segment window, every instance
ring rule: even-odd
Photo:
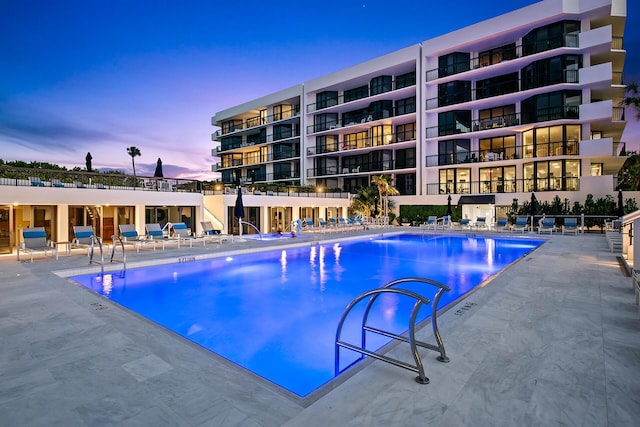
[[[316,94],[316,110],[333,106],[338,104],[338,91],[325,91]]]
[[[481,168],[479,171],[480,176],[479,189],[479,193],[491,193],[516,192],[516,170],[515,166],[507,166],[505,167],[499,167]]]
[[[282,124],[278,125],[274,125],[273,128],[273,140],[276,141],[281,139],[290,138],[292,137],[292,125],[287,125]]]
[[[293,110],[291,105],[289,104],[284,104],[280,105],[277,105],[273,107],[273,111],[274,111],[273,115],[274,121],[282,120],[287,118],[291,118],[293,115]]]
[[[399,89],[415,85],[416,83],[416,75],[415,71],[412,71],[412,72],[396,76],[396,89]]]
[[[523,123],[529,123],[553,120],[566,119],[579,119],[579,106],[581,103],[581,91],[557,91],[534,96],[526,99],[522,101],[521,106],[522,110],[521,114]]]
[[[261,128],[259,132],[253,134],[247,135],[247,143],[248,145],[252,145],[261,144],[266,142],[266,128]]]
[[[317,132],[327,130],[338,125],[338,113],[326,113],[324,114],[319,114],[314,116],[314,120],[315,122],[314,127],[314,131]]]
[[[237,131],[237,130],[241,130],[243,128],[242,124],[242,120],[237,119],[239,120],[231,120],[223,122],[222,123],[222,133],[224,134]]]
[[[322,153],[338,151],[338,135],[323,135],[316,137],[316,154],[320,154]],[[306,154],[313,154],[312,152]]]
[[[518,92],[518,74],[517,72],[477,81],[476,86],[476,91],[477,99],[481,99],[509,93]]]
[[[392,125],[378,125],[380,126],[375,126],[370,129],[369,132],[371,136],[371,146],[378,146],[391,144],[393,141]]]
[[[534,29],[523,37],[523,55],[530,55],[540,52],[565,46],[568,47],[577,47],[578,37],[580,30],[580,21],[561,21]]]
[[[472,158],[470,152],[470,139],[455,139],[453,140],[449,140],[439,141],[439,149],[438,154],[439,158],[438,163],[440,165],[445,165],[471,162]]]
[[[463,52],[453,52],[439,57],[438,77],[440,78],[455,74],[466,71],[470,69],[470,54]]]
[[[388,75],[380,76],[373,78],[370,82],[370,93],[372,96],[375,95],[391,91],[392,89],[392,77]]]
[[[358,132],[345,135],[343,141],[343,149],[350,149],[363,148],[371,145],[369,140],[367,131]]]
[[[411,123],[403,124],[396,126],[396,131],[395,135],[396,139],[396,142],[413,141],[416,137],[416,122]]]
[[[503,136],[490,138],[480,139],[479,142],[480,153],[479,153],[481,161],[488,160],[505,160],[517,158],[516,153],[516,140],[515,135],[511,135],[507,136]]]
[[[439,136],[450,135],[452,134],[469,132],[471,129],[471,111],[465,110],[461,110],[459,111],[451,111],[438,114],[438,132]]]
[[[397,174],[395,177],[395,187],[401,195],[416,195],[416,182],[415,173],[410,174]]]
[[[406,149],[396,150],[396,168],[400,169],[405,168],[412,168],[416,167],[416,152],[415,148],[410,148]]]
[[[221,138],[221,143],[220,150],[223,151],[232,149],[240,147],[240,146],[242,142],[242,137],[240,136],[235,136],[231,137],[227,137]]]
[[[530,130],[523,133],[523,144],[527,147],[525,151],[525,157],[542,157],[568,155],[577,155],[579,150],[579,142],[581,139],[581,125],[560,125],[558,126],[544,127]]]
[[[579,187],[580,167],[580,160],[550,160],[548,161],[540,161],[523,165],[524,192],[537,191],[578,191]]]
[[[511,43],[500,47],[480,52],[479,57],[479,66],[483,67],[486,66],[499,63],[503,61],[513,59],[517,57],[516,52],[516,48],[515,43]]]
[[[471,81],[453,81],[438,85],[438,102],[440,107],[470,101],[471,99]]]
[[[521,70],[522,76],[522,90],[531,89],[561,83],[578,83],[578,77],[579,69],[582,65],[582,55],[563,55],[534,62]]]
[[[367,97],[369,96],[369,91],[368,86],[364,85],[353,89],[345,90],[344,93],[344,102],[348,102]]]
[[[390,117],[392,116],[393,101],[389,100],[383,100],[374,102],[369,105],[368,113],[371,115],[373,120],[377,120]]]
[[[342,117],[344,125],[351,125],[363,122],[363,119],[365,122],[370,114],[368,108],[363,109],[359,109],[351,111],[345,112],[343,113]]]
[[[470,194],[470,178],[471,176],[470,169],[466,168],[460,168],[456,169],[441,169],[439,172],[439,194]]]
[[[479,111],[479,120],[478,129],[473,130],[484,130],[492,128],[517,125],[518,123],[515,107],[515,104],[511,104],[503,106],[486,109]]]
[[[396,101],[396,115],[400,115],[412,113],[416,112],[416,97],[411,97],[409,98],[403,99]]]

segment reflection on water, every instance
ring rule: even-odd
[[[345,307],[360,294],[402,277],[424,277],[447,284],[452,290],[443,294],[441,307],[463,295],[543,242],[520,239],[487,239],[482,237],[446,236],[425,238],[421,235],[401,235],[384,238],[317,245],[129,270],[125,274],[76,276],[74,280],[165,327],[283,387],[300,396],[305,396],[333,377],[335,335],[337,323]],[[384,294],[378,298],[370,313],[371,325],[396,333],[406,331],[413,302],[397,294]],[[343,337],[357,341],[361,336],[361,319],[355,309],[353,318],[344,325]],[[356,360],[360,355],[347,350],[339,357],[343,368]],[[433,300],[433,289],[419,287],[411,290]],[[383,337],[367,339],[373,349],[387,343]],[[422,319],[431,313],[428,307],[419,310]]]

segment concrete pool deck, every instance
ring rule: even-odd
[[[79,252],[56,260],[38,255],[33,263],[16,261],[15,254],[0,257],[0,419],[1,425],[126,426],[400,426],[423,425],[462,426],[566,425],[575,426],[632,426],[640,424],[640,324],[631,278],[625,276],[602,234],[544,236],[549,241],[440,316],[439,325],[450,363],[438,363],[434,352],[421,352],[430,385],[416,384],[413,373],[376,360],[315,401],[301,403],[232,364],[52,272],[87,268],[87,258]],[[166,257],[178,260],[231,250],[252,251],[265,245],[259,241],[157,251],[147,250],[127,254],[129,266]],[[399,344],[389,354],[411,361],[407,345]],[[418,339],[433,341],[430,326],[420,330]],[[315,239],[345,236],[326,234]]]

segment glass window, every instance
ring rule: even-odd
[[[370,92],[372,96],[378,94],[388,92],[392,90],[392,77],[389,75],[385,75],[383,76],[379,76],[372,79],[370,83]]]
[[[439,141],[439,165],[444,165],[460,163],[467,163],[472,161],[470,153],[470,139],[457,139],[455,140],[447,140]]]
[[[438,77],[443,77],[466,71],[470,69],[470,54],[465,52],[455,52],[445,55],[439,57],[439,68]]]
[[[330,107],[338,104],[338,91],[325,91],[316,94],[316,109],[320,109]]]
[[[417,98],[413,97],[408,98],[396,101],[396,115],[400,115],[412,113],[416,113],[416,99]]]
[[[366,85],[344,91],[344,102],[348,102],[367,97],[369,96],[369,89],[367,85]]]
[[[471,99],[471,81],[453,81],[438,85],[438,102],[440,107],[470,101]]]
[[[458,169],[441,169],[439,172],[439,194],[466,194],[470,193],[470,169],[466,168],[460,168]]]
[[[415,71],[412,71],[412,72],[396,76],[396,89],[400,89],[406,87],[412,86],[416,84],[416,75]]]
[[[416,137],[416,122],[411,123],[403,124],[396,126],[396,131],[395,135],[396,139],[396,142],[413,141]]]
[[[471,111],[465,110],[460,110],[458,111],[451,111],[438,114],[438,122],[439,120],[438,132],[439,136],[470,132],[471,128]]]

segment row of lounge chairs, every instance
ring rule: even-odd
[[[306,218],[303,220],[299,219],[293,222],[292,229],[297,229],[298,232],[321,232],[344,231],[375,227],[376,226],[383,226],[382,221],[375,222],[370,220],[366,220],[359,217],[347,218],[340,217],[336,218],[329,218],[327,222],[322,218],[318,218],[317,223],[310,218]]]
[[[170,224],[172,233],[166,231],[158,224],[146,224],[146,235],[140,235],[133,224],[127,224],[119,225],[120,237],[123,246],[132,246],[138,253],[141,248],[151,248],[155,250],[159,245],[164,250],[167,245],[174,245],[178,248],[188,243],[189,247],[193,247],[193,243],[201,243],[204,247],[207,243],[214,242],[220,244],[226,241],[233,241],[233,237],[215,229],[210,222],[201,222],[203,233],[199,236],[193,235],[184,222]],[[58,259],[58,246],[62,243],[69,245],[67,249],[79,248],[86,249],[88,255],[94,246],[101,243],[101,239],[95,234],[92,226],[73,226],[74,239],[70,242],[53,242],[47,239],[45,227],[31,227],[22,229],[22,243],[17,250],[17,258],[19,262],[21,254],[28,254],[32,263],[34,254],[41,253],[45,256],[54,255]],[[112,243],[118,247],[116,241]]]
[[[461,219],[458,223],[453,223],[448,216],[439,218],[436,216],[429,216],[426,222],[420,225],[420,228],[438,230],[438,229],[483,230],[499,232],[519,232],[523,233],[533,230],[528,223],[529,216],[516,217],[516,221],[513,225],[509,225],[507,217],[499,217],[494,224],[487,224],[486,217],[477,217],[475,222],[471,223],[470,219],[466,218]],[[538,234],[558,232],[559,228],[556,226],[554,217],[543,217],[539,222],[537,230]],[[568,217],[564,219],[561,229],[562,234],[578,234],[579,230],[577,218]]]

